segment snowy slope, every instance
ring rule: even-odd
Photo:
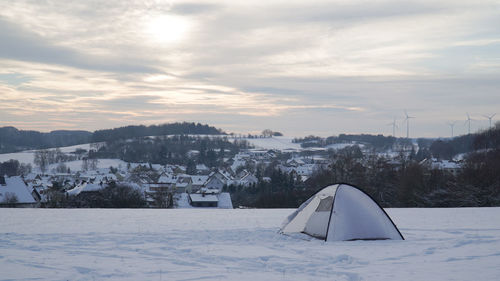
[[[26,151],[13,153],[0,154],[0,162],[4,162],[7,161],[11,159],[17,160],[21,163],[31,164],[33,165],[34,158],[34,154],[36,150],[30,150]],[[82,149],[89,150],[90,146],[90,144],[80,144],[82,145],[77,145],[65,147],[61,147],[59,148],[62,152],[67,153],[73,152],[77,150],[78,149]],[[50,148],[53,149],[55,148]]]
[[[34,158],[34,151],[24,151],[26,152],[10,153],[0,154],[0,162],[4,162],[12,159],[17,160],[21,163],[30,164],[34,165],[33,164]]]
[[[462,209],[388,209],[389,213],[407,240],[403,241],[379,241],[325,242],[317,240],[308,241],[278,234],[279,224],[294,210],[286,209],[235,210],[209,209],[138,210],[68,209],[0,209],[0,280],[262,280],[500,280],[500,208],[466,208]]]
[[[293,138],[285,137],[273,137],[271,138],[245,138],[249,143],[257,148],[263,149],[292,150],[302,150],[302,149],[299,143],[294,143],[292,142]]]

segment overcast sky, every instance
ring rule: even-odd
[[[415,119],[410,119],[410,137],[448,137],[451,133],[449,122],[457,121],[454,130],[455,135],[467,133],[466,114],[470,113],[472,131],[489,127],[489,121],[484,115],[500,114],[500,1],[358,1],[346,0],[324,1],[122,1],[40,1],[0,0],[0,125],[45,131],[60,129],[78,129],[93,130],[135,124],[156,124],[179,121],[207,123],[230,132],[259,132],[267,128],[292,136],[318,135],[325,136],[343,133],[373,133],[392,134],[391,122],[396,118],[398,136],[406,136],[405,110]]]

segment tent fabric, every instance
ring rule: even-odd
[[[359,189],[347,184],[335,184],[327,187],[319,191],[305,202],[283,222],[281,229],[282,233],[304,233],[314,237],[328,241],[363,240],[382,240],[389,239],[400,240],[404,239],[397,228],[389,217],[381,207],[369,196]]]
[[[305,231],[306,225],[308,221],[315,212],[321,201],[321,199],[325,199],[329,197],[334,197],[336,190],[337,186],[328,186],[317,193],[305,202],[293,213],[284,221],[281,228],[282,232],[286,233],[303,232],[315,237],[324,239],[326,236],[328,222],[323,220],[319,223],[323,223],[324,231],[321,233],[315,233],[317,232],[311,224],[309,224],[309,230],[312,232],[308,233]],[[322,219],[329,220],[329,215],[331,211],[328,211],[327,217]]]

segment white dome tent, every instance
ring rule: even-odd
[[[285,234],[294,233],[304,233],[314,237],[328,241],[365,240],[385,240],[389,239],[398,240],[405,240],[393,222],[387,214],[369,195],[357,188],[347,184],[335,184],[324,188],[318,192],[305,202],[293,213],[286,219],[281,228],[281,232]]]

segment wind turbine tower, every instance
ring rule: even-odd
[[[468,123],[468,133],[470,136],[471,132],[471,121],[474,119],[471,119],[469,113],[467,113],[467,118],[465,122],[466,123]]]
[[[416,117],[412,116],[409,116],[406,110],[404,110],[405,114],[405,117],[407,118],[405,118],[407,130],[407,138],[409,138],[409,120]]]
[[[495,113],[489,116],[485,115],[483,116],[486,117],[488,120],[489,118],[489,129],[491,129],[492,125],[492,118],[497,114]]]
[[[396,137],[395,132],[396,128],[398,127],[396,122],[396,118],[395,116],[393,122],[389,123],[388,125],[392,126],[393,128],[393,137]]]
[[[451,138],[455,137],[454,136],[454,127],[456,123],[456,121],[452,122],[449,122],[448,125],[450,126],[451,130]]]

